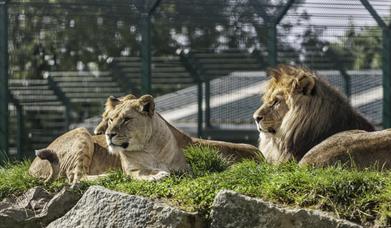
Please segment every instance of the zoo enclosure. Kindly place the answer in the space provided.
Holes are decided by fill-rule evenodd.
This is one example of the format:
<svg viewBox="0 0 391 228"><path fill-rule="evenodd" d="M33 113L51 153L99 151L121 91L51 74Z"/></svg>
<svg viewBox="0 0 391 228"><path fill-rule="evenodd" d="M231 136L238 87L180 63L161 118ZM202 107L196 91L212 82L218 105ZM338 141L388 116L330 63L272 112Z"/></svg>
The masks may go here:
<svg viewBox="0 0 391 228"><path fill-rule="evenodd" d="M302 64L324 73L330 81L341 88L353 103L366 104L357 107L364 112L371 112L372 106L358 101L362 96L373 97L377 90L373 82L379 79L376 75L381 75L382 95L381 102L375 97L374 104L382 107L382 125L389 128L391 124L390 89L390 2L383 0L370 1L365 0L303 1L230 0L196 1L159 0L155 1L86 1L80 2L59 0L55 1L1 1L0 10L0 105L0 150L8 152L11 137L21 158L28 142L28 135L37 135L30 130L38 125L41 131L54 131L53 125L48 125L38 117L45 116L63 119L63 123L49 139L65 131L71 123L98 114L106 95L122 95L129 92L163 94L177 90L174 94L165 96L173 100L183 95L181 100L170 102L161 101L163 112L177 106L180 110L184 103L196 103L197 112L179 119L178 123L196 121L197 132L199 136L216 138L222 131L233 137L240 136L238 140L256 136L254 129L235 127L252 123L251 116L259 95L248 88L252 84L261 84L262 80L247 72L260 72L279 63ZM94 90L102 96L96 97L76 97L72 91L81 94L80 79L89 82L82 85L94 84L85 91L90 92ZM33 100L29 103L23 100L19 94L29 94L36 87L34 94L43 97L55 96L52 101ZM13 107L11 111L15 121L10 124L9 107ZM10 134L9 126L13 126L16 134ZM91 102L98 103L93 107L86 107ZM91 108L87 113L79 110ZM189 86L186 91L178 90ZM28 78L37 78L33 82ZM27 52L25 56L20 50Z"/></svg>

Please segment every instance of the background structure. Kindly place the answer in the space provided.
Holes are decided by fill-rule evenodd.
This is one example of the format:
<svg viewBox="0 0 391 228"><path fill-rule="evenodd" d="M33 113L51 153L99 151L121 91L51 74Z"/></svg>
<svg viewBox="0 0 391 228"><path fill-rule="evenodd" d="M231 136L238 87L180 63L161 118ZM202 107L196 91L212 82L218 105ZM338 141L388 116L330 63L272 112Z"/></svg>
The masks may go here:
<svg viewBox="0 0 391 228"><path fill-rule="evenodd" d="M257 136L251 115L260 104L260 92L265 83L265 69L280 63L304 65L318 72L320 76L337 86L349 99L352 104L378 127L391 127L391 63L391 28L390 24L391 2L387 0L194 0L115 0L111 1L95 0L76 1L72 0L1 0L0 8L0 160L28 157L33 154L33 149L44 147L54 138L78 123L96 123L106 98L110 95L120 96L129 93L138 95L150 93L157 97L157 108L167 119L188 132L201 137L255 143Z"/></svg>

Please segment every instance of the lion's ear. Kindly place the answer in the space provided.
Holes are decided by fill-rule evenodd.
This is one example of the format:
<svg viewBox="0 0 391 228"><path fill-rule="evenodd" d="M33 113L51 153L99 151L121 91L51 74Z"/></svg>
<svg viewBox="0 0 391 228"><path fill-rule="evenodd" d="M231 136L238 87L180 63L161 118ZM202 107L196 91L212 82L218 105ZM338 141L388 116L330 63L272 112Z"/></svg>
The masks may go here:
<svg viewBox="0 0 391 228"><path fill-rule="evenodd" d="M109 111L113 109L115 109L113 108L121 102L121 100L120 99L114 96L110 96L106 101L105 106L105 112Z"/></svg>
<svg viewBox="0 0 391 228"><path fill-rule="evenodd" d="M143 95L143 96L139 98L140 107L140 111L144 113L146 113L150 116L153 116L155 109L155 105L153 96L149 95Z"/></svg>
<svg viewBox="0 0 391 228"><path fill-rule="evenodd" d="M267 71L267 73L266 73L268 77L272 77L273 78L277 81L279 81L282 75L282 71L281 73L280 69L276 68L268 68Z"/></svg>
<svg viewBox="0 0 391 228"><path fill-rule="evenodd" d="M301 93L305 95L309 95L312 94L315 87L315 79L313 76L305 74L302 74L293 81L293 83L292 88L294 93Z"/></svg>

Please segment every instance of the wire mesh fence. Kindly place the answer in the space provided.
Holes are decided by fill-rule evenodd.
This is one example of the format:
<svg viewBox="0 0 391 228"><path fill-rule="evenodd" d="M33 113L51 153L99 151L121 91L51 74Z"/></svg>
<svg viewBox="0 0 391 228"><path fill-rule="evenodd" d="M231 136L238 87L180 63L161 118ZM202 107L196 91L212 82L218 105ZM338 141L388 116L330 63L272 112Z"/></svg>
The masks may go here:
<svg viewBox="0 0 391 228"><path fill-rule="evenodd" d="M31 156L33 149L44 147L57 136L81 122L93 127L107 97L113 95L152 93L156 98L157 108L166 119L190 133L204 137L219 138L234 141L253 141L257 138L251 115L260 104L259 95L267 79L264 70L279 63L303 65L314 70L349 97L352 105L378 126L389 126L390 104L390 26L391 2L387 0L332 0L328 1L308 0L158 0L151 1L131 0L104 1L100 0L76 1L71 0L41 1L11 1L2 2L0 32L9 41L0 45L0 53L2 57L0 79L2 83L0 98L6 104L1 106L1 147L15 157Z"/></svg>

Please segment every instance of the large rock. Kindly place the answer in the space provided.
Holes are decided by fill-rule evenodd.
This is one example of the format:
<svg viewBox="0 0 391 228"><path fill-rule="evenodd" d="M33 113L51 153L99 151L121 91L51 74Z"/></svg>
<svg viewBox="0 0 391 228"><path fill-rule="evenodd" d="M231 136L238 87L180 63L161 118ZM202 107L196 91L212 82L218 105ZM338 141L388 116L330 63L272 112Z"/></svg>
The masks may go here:
<svg viewBox="0 0 391 228"><path fill-rule="evenodd" d="M62 216L75 205L80 197L80 194L70 191L66 188L62 189L58 194L51 194L42 188L40 187L35 187L18 197L12 198L8 198L0 202L0 228L5 228L14 227L12 228L27 227L31 228L36 227L41 227L45 226L53 220Z"/></svg>
<svg viewBox="0 0 391 228"><path fill-rule="evenodd" d="M172 207L142 197L130 195L109 190L99 186L91 186L84 194L77 204L61 218L49 224L48 228L63 227L133 227L204 227L196 213L188 213Z"/></svg>
<svg viewBox="0 0 391 228"><path fill-rule="evenodd" d="M216 197L213 204L211 216L212 222L211 227L217 228L222 227L226 228L230 227L234 228L239 227L243 228L247 227L270 228L276 227L283 228L327 228L331 227L356 228L361 226L348 221L334 218L322 212L312 210L300 209L292 209L282 208L259 199L248 197L231 191L223 190Z"/></svg>

